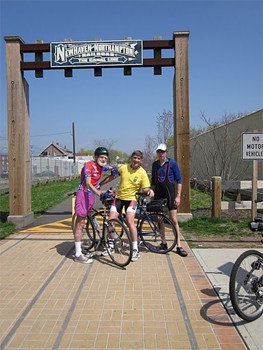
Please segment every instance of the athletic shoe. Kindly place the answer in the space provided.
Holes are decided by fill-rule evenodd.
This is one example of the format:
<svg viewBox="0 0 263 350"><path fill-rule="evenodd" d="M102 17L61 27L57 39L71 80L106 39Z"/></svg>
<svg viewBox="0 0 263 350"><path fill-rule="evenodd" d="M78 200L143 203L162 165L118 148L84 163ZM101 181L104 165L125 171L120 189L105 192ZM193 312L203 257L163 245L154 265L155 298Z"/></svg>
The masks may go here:
<svg viewBox="0 0 263 350"><path fill-rule="evenodd" d="M85 264L89 264L93 263L93 259L91 259L88 257L82 254L80 256L76 257L75 255L74 260L76 262L77 262Z"/></svg>
<svg viewBox="0 0 263 350"><path fill-rule="evenodd" d="M90 252L83 250L82 251L82 255L88 258L92 258L95 254L94 252ZM75 258L75 253L71 256L74 258Z"/></svg>
<svg viewBox="0 0 263 350"><path fill-rule="evenodd" d="M160 250L167 250L168 248L167 243L161 243L158 248Z"/></svg>
<svg viewBox="0 0 263 350"><path fill-rule="evenodd" d="M82 254L86 257L88 258L92 258L94 256L94 252L85 252L85 250Z"/></svg>
<svg viewBox="0 0 263 350"><path fill-rule="evenodd" d="M114 253L114 249L110 247L109 247L107 251L106 247L102 253L103 256L108 256L109 255L109 251L108 253L109 250L112 255Z"/></svg>
<svg viewBox="0 0 263 350"><path fill-rule="evenodd" d="M177 247L177 254L181 256L181 257L185 257L189 254L181 247Z"/></svg>
<svg viewBox="0 0 263 350"><path fill-rule="evenodd" d="M110 240L108 249L107 251L106 246L103 252L102 253L103 256L107 256L109 255L108 250L109 250L112 255L114 252L114 242L111 242Z"/></svg>
<svg viewBox="0 0 263 350"><path fill-rule="evenodd" d="M135 262L136 260L137 262L138 258L140 258L140 255L138 251L139 250L134 249L132 255L132 259L131 260Z"/></svg>

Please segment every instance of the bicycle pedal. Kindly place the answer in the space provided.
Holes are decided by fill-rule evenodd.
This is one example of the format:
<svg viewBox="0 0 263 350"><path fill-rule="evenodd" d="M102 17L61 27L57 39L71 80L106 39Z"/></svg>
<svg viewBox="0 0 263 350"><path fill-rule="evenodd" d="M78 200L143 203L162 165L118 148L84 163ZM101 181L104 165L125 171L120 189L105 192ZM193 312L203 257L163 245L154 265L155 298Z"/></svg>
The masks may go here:
<svg viewBox="0 0 263 350"><path fill-rule="evenodd" d="M94 256L94 252L84 252L83 255L89 258L92 258Z"/></svg>

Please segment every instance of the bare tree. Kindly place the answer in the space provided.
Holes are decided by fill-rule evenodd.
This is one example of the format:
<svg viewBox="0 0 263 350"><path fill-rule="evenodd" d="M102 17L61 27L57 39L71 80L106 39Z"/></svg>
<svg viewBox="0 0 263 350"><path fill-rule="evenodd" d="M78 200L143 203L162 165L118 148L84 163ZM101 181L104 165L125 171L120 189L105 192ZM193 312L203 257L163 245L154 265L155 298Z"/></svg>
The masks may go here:
<svg viewBox="0 0 263 350"><path fill-rule="evenodd" d="M164 109L164 112L156 117L157 127L157 142L160 143L164 143L168 145L169 143L169 141L173 135L173 114L171 111L167 111L167 113Z"/></svg>
<svg viewBox="0 0 263 350"><path fill-rule="evenodd" d="M146 170L147 172L151 172L151 170L152 164L155 158L156 139L156 138L150 136L146 136L145 141L145 147L143 151L144 156L143 161L143 166Z"/></svg>
<svg viewBox="0 0 263 350"><path fill-rule="evenodd" d="M190 127L190 138L192 138L201 134L206 131L206 128L204 127Z"/></svg>
<svg viewBox="0 0 263 350"><path fill-rule="evenodd" d="M231 125L233 121L241 117L243 115L224 115L221 120L221 123L217 122L211 122L202 112L202 119L207 125L206 131L199 135L192 138L191 141L191 172L193 177L204 180L204 179L208 180L213 176L221 176L223 182L238 179L247 166L245 162L240 167L240 153L241 133L236 131L236 129Z"/></svg>
<svg viewBox="0 0 263 350"><path fill-rule="evenodd" d="M111 150L113 146L116 142L115 140L107 139L96 139L95 138L94 143L95 148L101 146L105 147L109 150Z"/></svg>
<svg viewBox="0 0 263 350"><path fill-rule="evenodd" d="M156 130L157 132L156 136L146 136L145 140L144 157L144 166L148 173L151 169L151 165L155 158L155 151L157 144L161 143L165 143L167 146L170 154L173 154L173 112L164 110L162 114L159 114L156 118Z"/></svg>

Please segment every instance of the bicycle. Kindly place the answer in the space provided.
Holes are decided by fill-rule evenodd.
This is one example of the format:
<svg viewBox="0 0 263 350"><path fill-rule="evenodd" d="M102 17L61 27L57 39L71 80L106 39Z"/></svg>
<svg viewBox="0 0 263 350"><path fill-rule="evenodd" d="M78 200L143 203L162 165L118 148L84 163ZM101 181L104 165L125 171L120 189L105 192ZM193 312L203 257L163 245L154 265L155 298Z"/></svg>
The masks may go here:
<svg viewBox="0 0 263 350"><path fill-rule="evenodd" d="M235 311L239 317L249 322L258 319L263 313L263 254L256 250L251 249L251 250L246 251L239 256L235 262L232 269L229 282L229 292L232 305ZM259 231L263 237L263 218L254 218L256 219L248 224L251 231Z"/></svg>
<svg viewBox="0 0 263 350"><path fill-rule="evenodd" d="M165 254L173 250L177 243L178 234L175 226L171 220L166 215L162 210L165 210L166 206L157 208L157 212L152 212L148 211L149 205L150 204L147 200L147 194L143 192L136 193L137 199L137 209L135 217L137 220L136 226L138 234L138 238L140 238L141 242L149 251L156 253ZM127 227L127 222L124 214L121 213L119 216L120 221L124 223Z"/></svg>
<svg viewBox="0 0 263 350"><path fill-rule="evenodd" d="M114 198L110 196L102 201L103 206L101 210L92 209L92 213L86 217L86 223L82 235L82 249L89 251L94 247L95 252L99 252L101 247L116 265L120 267L125 267L130 263L132 256L132 244L129 232L123 223L117 219L108 220L109 210ZM74 228L76 216L75 213L72 218L72 228ZM97 255L100 253L91 253L91 255Z"/></svg>
<svg viewBox="0 0 263 350"><path fill-rule="evenodd" d="M149 205L147 202L147 194L143 192L136 193L138 205L135 217L137 220L136 227L140 240L139 244L143 244L149 251L156 253L165 254L173 250L177 243L178 234L175 226L171 220L161 211L166 209L160 208L155 212L148 212ZM96 239L96 233L90 224L90 216L88 216L86 227L83 233L82 245L84 249L89 250L94 246ZM109 209L114 197L114 193L112 191L108 191L112 196L107 203L105 208L101 210L97 210L93 209L93 213L91 215L93 221L99 232L100 228L100 224L109 214ZM118 218L127 231L127 222L125 216L125 214L121 213ZM122 233L120 230L119 236L122 237ZM160 245L165 242L166 245Z"/></svg>

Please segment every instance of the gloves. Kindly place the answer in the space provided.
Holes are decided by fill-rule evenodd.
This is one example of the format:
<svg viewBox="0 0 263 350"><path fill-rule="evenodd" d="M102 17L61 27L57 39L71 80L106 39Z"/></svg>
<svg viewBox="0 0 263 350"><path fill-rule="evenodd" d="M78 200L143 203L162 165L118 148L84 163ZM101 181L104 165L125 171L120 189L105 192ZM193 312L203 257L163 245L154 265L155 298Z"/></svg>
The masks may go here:
<svg viewBox="0 0 263 350"><path fill-rule="evenodd" d="M111 171L111 176L115 176L119 175L118 168L117 167L113 167Z"/></svg>
<svg viewBox="0 0 263 350"><path fill-rule="evenodd" d="M112 199L113 198L112 193L108 192L104 192L106 193L101 193L100 198L100 199L102 202L108 199Z"/></svg>

